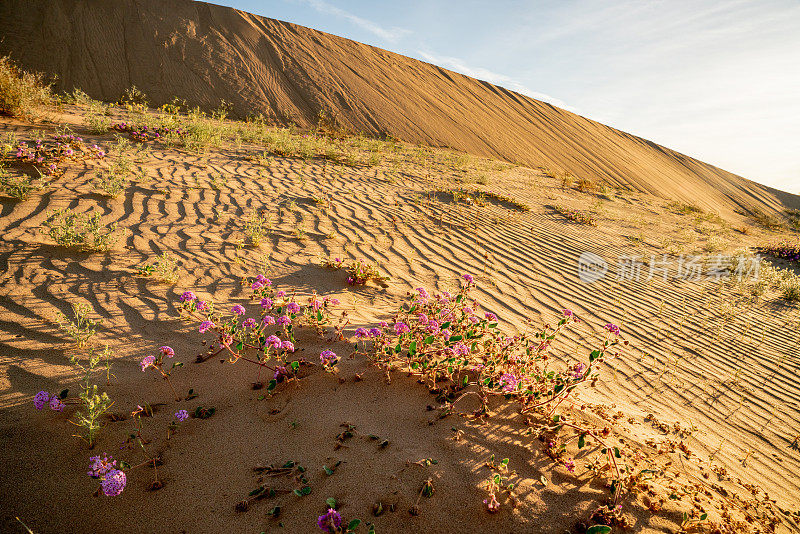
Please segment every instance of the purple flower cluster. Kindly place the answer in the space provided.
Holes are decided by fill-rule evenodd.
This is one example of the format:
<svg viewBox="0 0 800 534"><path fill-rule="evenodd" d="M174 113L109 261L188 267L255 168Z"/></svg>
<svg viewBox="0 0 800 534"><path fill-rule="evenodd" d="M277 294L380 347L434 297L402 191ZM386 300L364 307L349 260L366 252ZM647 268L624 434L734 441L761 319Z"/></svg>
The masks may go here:
<svg viewBox="0 0 800 534"><path fill-rule="evenodd" d="M175 416L178 421L181 422L185 421L189 416L188 411L184 409L181 409L175 413Z"/></svg>
<svg viewBox="0 0 800 534"><path fill-rule="evenodd" d="M620 335L621 331L620 332L620 327L612 323L607 323L604 327L605 331L606 330L613 335L618 336Z"/></svg>
<svg viewBox="0 0 800 534"><path fill-rule="evenodd" d="M341 515L333 508L329 508L326 513L318 517L317 525L322 531L330 533L335 533L339 531L342 521Z"/></svg>
<svg viewBox="0 0 800 534"><path fill-rule="evenodd" d="M42 410L46 404L50 406L51 410L60 412L64 410L65 405L61 400L58 395L50 393L46 391L39 391L34 397L33 403L37 410Z"/></svg>
<svg viewBox="0 0 800 534"><path fill-rule="evenodd" d="M110 456L104 453L102 456L94 456L90 458L90 466L88 472L87 471L88 476L95 478L100 478L106 475L110 470L116 469L117 461Z"/></svg>
<svg viewBox="0 0 800 534"><path fill-rule="evenodd" d="M323 366L328 366L335 365L338 361L338 357L333 351L329 350L323 350L320 354L320 359Z"/></svg>
<svg viewBox="0 0 800 534"><path fill-rule="evenodd" d="M154 127L150 128L145 125L130 124L126 122L122 122L112 125L112 129L129 134L131 138L137 141L142 142L161 140L167 135L172 134L182 137L186 135L186 132L180 128L160 127Z"/></svg>
<svg viewBox="0 0 800 534"><path fill-rule="evenodd" d="M105 496L117 496L122 493L126 485L126 476L124 472L118 469L113 469L107 473L101 483L101 489Z"/></svg>
<svg viewBox="0 0 800 534"><path fill-rule="evenodd" d="M764 253L772 255L772 256L795 262L800 262L800 241L793 243L787 240L782 242L771 244L761 249Z"/></svg>

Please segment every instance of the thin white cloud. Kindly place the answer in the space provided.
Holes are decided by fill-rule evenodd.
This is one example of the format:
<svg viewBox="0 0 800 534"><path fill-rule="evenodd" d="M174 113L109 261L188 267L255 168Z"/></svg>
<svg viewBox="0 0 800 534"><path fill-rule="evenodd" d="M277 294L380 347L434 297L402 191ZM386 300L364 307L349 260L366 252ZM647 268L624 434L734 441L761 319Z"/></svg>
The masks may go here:
<svg viewBox="0 0 800 534"><path fill-rule="evenodd" d="M429 62L440 66L444 66L459 73L498 85L535 99L546 102L574 113L579 113L576 109L568 105L564 101L546 94L534 91L510 77L481 67L473 67L468 65L460 58L445 56L439 56L420 50L416 52L422 57Z"/></svg>
<svg viewBox="0 0 800 534"><path fill-rule="evenodd" d="M404 36L412 32L408 29L395 27L387 28L367 19L365 19L321 0L303 0L314 9L321 13L328 14L342 18L363 29L383 39L392 43L396 43Z"/></svg>

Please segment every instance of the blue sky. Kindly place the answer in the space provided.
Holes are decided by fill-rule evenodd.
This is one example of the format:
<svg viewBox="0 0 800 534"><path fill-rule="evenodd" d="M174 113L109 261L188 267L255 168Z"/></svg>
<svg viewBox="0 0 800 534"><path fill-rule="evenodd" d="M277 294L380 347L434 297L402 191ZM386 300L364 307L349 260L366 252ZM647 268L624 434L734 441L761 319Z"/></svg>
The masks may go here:
<svg viewBox="0 0 800 534"><path fill-rule="evenodd" d="M734 0L727 1L685 0L639 0L635 1L571 0L537 1L506 0L482 1L407 0L396 2L349 0L216 0L220 4L314 28L417 58L524 93L659 143L757 181L800 194L800 3L796 0Z"/></svg>

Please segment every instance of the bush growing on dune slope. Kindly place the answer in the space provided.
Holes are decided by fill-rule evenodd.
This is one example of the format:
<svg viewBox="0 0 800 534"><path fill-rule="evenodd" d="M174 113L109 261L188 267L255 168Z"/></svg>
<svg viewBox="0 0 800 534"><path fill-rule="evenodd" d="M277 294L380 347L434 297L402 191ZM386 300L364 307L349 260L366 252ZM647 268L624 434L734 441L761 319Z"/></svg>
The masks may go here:
<svg viewBox="0 0 800 534"><path fill-rule="evenodd" d="M53 103L53 95L49 86L44 83L43 75L31 73L21 70L7 57L0 57L0 114L17 117L24 117L31 116L36 107L45 104Z"/></svg>

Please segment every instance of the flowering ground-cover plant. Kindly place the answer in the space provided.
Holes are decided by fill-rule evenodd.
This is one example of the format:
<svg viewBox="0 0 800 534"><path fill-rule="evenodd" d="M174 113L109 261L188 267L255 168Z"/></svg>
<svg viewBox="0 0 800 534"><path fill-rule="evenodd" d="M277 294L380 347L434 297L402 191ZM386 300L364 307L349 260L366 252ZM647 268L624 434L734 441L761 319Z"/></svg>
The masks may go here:
<svg viewBox="0 0 800 534"><path fill-rule="evenodd" d="M382 368L402 370L419 375L432 391L442 392L445 405L442 416L452 413L461 398L477 395L483 407L475 415L485 414L490 398L501 398L520 403L522 414L544 414L544 423L540 429L541 433L552 433L567 428L578 433L581 449L588 435L601 442L603 436L568 420L564 415L552 415L556 408L569 397L579 385L596 380L598 365L606 359L617 355L619 347L628 343L622 340L620 327L610 322L603 327L604 336L599 345L588 353L586 361L558 366L549 354L552 345L559 333L579 320L571 310L563 310L562 316L555 325L546 325L538 331L509 336L500 329L498 317L490 311L481 311L478 301L471 296L475 280L467 273L457 293L444 292L432 295L425 288L419 288L407 298L390 323L382 322L379 328L357 330L356 339L372 341L369 354ZM622 475L611 447L605 447L603 454L607 456L613 479L611 483L614 500L618 499L621 489Z"/></svg>
<svg viewBox="0 0 800 534"><path fill-rule="evenodd" d="M130 134L131 139L139 142L158 141L162 141L166 142L171 139L178 138L182 138L186 133L180 127L158 126L149 127L146 125L124 122L113 124L112 129L117 131Z"/></svg>
<svg viewBox="0 0 800 534"><path fill-rule="evenodd" d="M597 226L597 221L591 214L578 210L566 208L560 205L555 205L552 209L567 219L571 221L592 226Z"/></svg>
<svg viewBox="0 0 800 534"><path fill-rule="evenodd" d="M326 326L334 329L333 339L343 339L342 330L347 325L346 312L334 323L331 309L339 304L338 299L328 297L320 298L315 292L304 300L299 298L295 292L288 293L284 290L277 290L269 279L259 274L250 283L253 301L259 305L260 311L256 314L251 313L241 304L234 305L227 314L218 312L212 302L201 300L191 291L184 292L180 298L182 307L190 317L200 321L198 329L200 333L214 332L220 345L214 354L227 351L231 363L242 360L258 365L258 376L254 386L260 388L262 367L274 373L267 388L271 390L279 383L296 375L300 368L300 361L291 361L290 355L295 351L295 330L300 327L313 328L319 335L324 336Z"/></svg>
<svg viewBox="0 0 800 534"><path fill-rule="evenodd" d="M106 156L106 152L96 144L90 146L80 137L67 133L54 135L51 141L36 139L30 142L22 141L16 146L16 150L11 158L11 162L32 165L43 175L57 177L64 174L66 165L70 162L76 162L95 159L101 159Z"/></svg>
<svg viewBox="0 0 800 534"><path fill-rule="evenodd" d="M800 263L800 240L793 242L787 240L775 243L774 243L761 248L761 251L772 256L784 259L798 263Z"/></svg>

